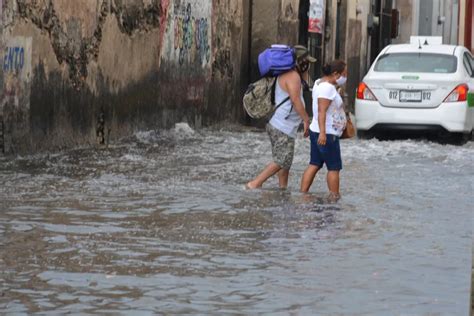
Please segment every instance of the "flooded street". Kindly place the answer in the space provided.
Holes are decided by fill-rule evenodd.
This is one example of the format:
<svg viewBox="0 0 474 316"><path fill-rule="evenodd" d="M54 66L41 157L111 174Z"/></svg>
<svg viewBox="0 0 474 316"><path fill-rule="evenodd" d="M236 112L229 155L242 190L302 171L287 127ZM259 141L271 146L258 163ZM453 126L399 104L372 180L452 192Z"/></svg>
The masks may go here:
<svg viewBox="0 0 474 316"><path fill-rule="evenodd" d="M214 315L231 314L313 315L468 315L472 261L474 141L461 146L445 145L419 140L346 140L341 143L344 167L341 177L342 199L335 205L326 200L325 172L319 175L308 196L299 193L299 181L309 159L309 140L299 137L288 191L277 190L277 179L270 179L262 190L246 191L243 185L258 173L271 158L270 144L266 134L236 127L225 130L192 130L186 125L178 125L174 130L139 133L106 149L82 148L55 154L0 159L0 312L8 314L108 314L137 315L170 314Z"/></svg>

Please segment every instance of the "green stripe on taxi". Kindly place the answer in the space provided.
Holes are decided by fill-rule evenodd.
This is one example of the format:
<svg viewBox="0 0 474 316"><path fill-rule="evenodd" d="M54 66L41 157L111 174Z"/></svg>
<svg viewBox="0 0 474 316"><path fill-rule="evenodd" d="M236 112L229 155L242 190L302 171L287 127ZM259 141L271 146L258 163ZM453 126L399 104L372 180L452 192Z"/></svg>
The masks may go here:
<svg viewBox="0 0 474 316"><path fill-rule="evenodd" d="M419 80L420 78L419 76L415 75L406 75L402 76L402 79L405 80Z"/></svg>
<svg viewBox="0 0 474 316"><path fill-rule="evenodd" d="M468 106L470 107L474 107L474 92L469 92L468 95Z"/></svg>

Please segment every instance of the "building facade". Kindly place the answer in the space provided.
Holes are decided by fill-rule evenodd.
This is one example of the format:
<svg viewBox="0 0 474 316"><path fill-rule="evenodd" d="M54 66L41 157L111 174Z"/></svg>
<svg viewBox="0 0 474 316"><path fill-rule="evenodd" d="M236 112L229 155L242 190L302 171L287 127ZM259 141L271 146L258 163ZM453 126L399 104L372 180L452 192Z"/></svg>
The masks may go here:
<svg viewBox="0 0 474 316"><path fill-rule="evenodd" d="M152 129L167 128L183 120L197 127L240 117L244 114L240 107L241 93L248 81L248 27L249 1L221 0L135 0L131 1L113 0L0 0L2 66L0 70L1 95L0 100L1 150L6 153L19 153L68 147L78 144L102 144L109 140L128 135L139 129Z"/></svg>
<svg viewBox="0 0 474 316"><path fill-rule="evenodd" d="M473 0L460 0L459 11L459 26L458 43L468 48L474 55L474 7Z"/></svg>
<svg viewBox="0 0 474 316"><path fill-rule="evenodd" d="M388 44L408 42L410 35L440 35L448 43L457 43L473 49L472 0L209 0L0 0L0 49L4 66L0 68L0 152L17 153L68 147L78 144L103 144L138 130L168 128L177 122L185 121L197 128L225 121L245 122L246 118L241 105L241 99L247 85L258 77L257 55L272 43L305 44L319 60L311 70L312 81L320 75L321 65L339 57L348 63L347 103L349 110L353 107L356 87L380 51Z"/></svg>

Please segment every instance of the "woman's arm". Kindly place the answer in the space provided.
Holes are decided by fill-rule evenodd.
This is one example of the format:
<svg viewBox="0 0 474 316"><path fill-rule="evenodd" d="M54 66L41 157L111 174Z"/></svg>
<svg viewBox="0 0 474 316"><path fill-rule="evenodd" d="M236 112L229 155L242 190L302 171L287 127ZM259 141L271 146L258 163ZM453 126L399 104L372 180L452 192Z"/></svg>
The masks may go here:
<svg viewBox="0 0 474 316"><path fill-rule="evenodd" d="M326 139L327 141L326 132L326 117L327 111L332 101L332 100L322 98L318 98L318 121L320 132L318 139L318 144L321 145L326 145Z"/></svg>
<svg viewBox="0 0 474 316"><path fill-rule="evenodd" d="M306 138L309 134L309 117L305 109L305 106L301 99L301 79L299 75L295 70L291 72L287 73L285 79L286 87L285 87L290 97L294 110L298 113L301 118L303 122L304 131L304 135Z"/></svg>

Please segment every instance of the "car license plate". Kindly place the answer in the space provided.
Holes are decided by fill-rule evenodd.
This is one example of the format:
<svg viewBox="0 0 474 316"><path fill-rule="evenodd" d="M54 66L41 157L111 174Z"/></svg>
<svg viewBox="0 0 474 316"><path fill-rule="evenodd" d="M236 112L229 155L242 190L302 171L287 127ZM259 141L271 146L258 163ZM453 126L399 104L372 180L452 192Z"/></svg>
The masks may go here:
<svg viewBox="0 0 474 316"><path fill-rule="evenodd" d="M399 101L402 102L421 102L422 100L422 92L420 91L405 91L401 90L400 93Z"/></svg>

